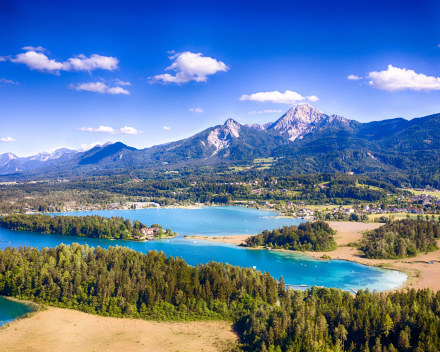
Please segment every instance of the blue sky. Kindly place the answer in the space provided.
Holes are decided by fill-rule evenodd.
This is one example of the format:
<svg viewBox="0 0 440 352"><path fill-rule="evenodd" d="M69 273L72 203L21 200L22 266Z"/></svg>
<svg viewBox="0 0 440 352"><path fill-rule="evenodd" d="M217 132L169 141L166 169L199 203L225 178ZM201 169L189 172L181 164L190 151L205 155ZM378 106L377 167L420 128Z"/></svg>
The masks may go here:
<svg viewBox="0 0 440 352"><path fill-rule="evenodd" d="M9 152L24 156L61 147L76 149L98 142L119 141L140 148L184 138L232 117L242 123L263 123L276 120L294 104L307 102L327 114L336 114L363 122L397 117L412 118L440 112L440 3L436 1L266 1L74 1L6 1L0 2L0 114L0 153Z"/></svg>

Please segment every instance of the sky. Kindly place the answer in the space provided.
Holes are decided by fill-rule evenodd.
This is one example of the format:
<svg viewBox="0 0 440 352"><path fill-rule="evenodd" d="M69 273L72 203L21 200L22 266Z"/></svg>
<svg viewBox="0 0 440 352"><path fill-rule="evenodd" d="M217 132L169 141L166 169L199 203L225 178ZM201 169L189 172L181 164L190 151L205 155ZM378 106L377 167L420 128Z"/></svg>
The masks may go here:
<svg viewBox="0 0 440 352"><path fill-rule="evenodd" d="M328 115L336 114L362 122L401 117L410 119L440 112L440 1L314 1L165 1L81 1L22 1L1 0L0 6L0 153L11 152L22 157L59 148L86 149L98 143L119 141L139 149L185 138L232 118L243 124L275 121L295 104L308 103Z"/></svg>

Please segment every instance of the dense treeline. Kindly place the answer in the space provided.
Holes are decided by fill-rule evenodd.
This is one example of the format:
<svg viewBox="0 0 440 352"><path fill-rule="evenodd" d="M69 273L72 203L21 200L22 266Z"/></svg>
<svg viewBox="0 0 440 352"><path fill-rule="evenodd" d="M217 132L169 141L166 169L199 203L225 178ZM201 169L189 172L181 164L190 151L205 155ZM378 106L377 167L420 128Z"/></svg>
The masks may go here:
<svg viewBox="0 0 440 352"><path fill-rule="evenodd" d="M121 217L116 217L108 218L96 215L90 216L62 216L38 215L40 214L30 215L14 214L12 215L4 216L0 218L0 227L4 227L13 230L28 231L71 236L76 236L109 239L113 239L132 240L134 235L141 236L140 228L147 227L135 219L132 224L130 219L125 219Z"/></svg>
<svg viewBox="0 0 440 352"><path fill-rule="evenodd" d="M371 179L367 177L358 175L330 174L276 176L248 174L242 175L233 174L211 175L161 172L153 177L149 174L143 175L143 179L130 175L90 177L74 179L68 182L26 183L9 186L0 186L0 213L25 212L28 208L37 211L61 211L64 205L73 202L77 205L105 204L128 201L153 201L163 205L186 202L215 203L227 203L234 200L305 201L309 204L346 204L355 201L373 201L386 199L387 193L398 194L404 193L391 184ZM260 195L251 192L258 188L264 188ZM329 183L329 187L321 188L317 186L323 183ZM248 185L252 181L259 181L254 185ZM241 182L246 182L247 186L236 184ZM366 187L355 187L359 183ZM373 186L378 189L371 189L367 186ZM272 183L276 178L277 184Z"/></svg>
<svg viewBox="0 0 440 352"><path fill-rule="evenodd" d="M439 249L437 243L436 239L440 239L440 225L432 221L403 219L386 224L374 230L367 233L361 241L359 247L365 254L366 258L379 259L393 259L411 257L417 256L420 252L431 252Z"/></svg>
<svg viewBox="0 0 440 352"><path fill-rule="evenodd" d="M106 316L127 317L161 320L227 319L234 322L242 338L242 348L248 351L299 352L312 351L369 351L434 352L440 350L440 292L434 293L430 290L412 290L393 293L372 293L368 291L359 291L355 298L348 292L335 289L316 288L303 292L286 289L283 279L278 282L266 273L212 262L207 264L193 267L187 265L182 259L169 257L155 251L145 254L121 247L111 247L107 250L74 244L42 249L23 247L19 249L9 247L0 251L0 294Z"/></svg>
<svg viewBox="0 0 440 352"><path fill-rule="evenodd" d="M277 248L282 248L300 251L331 251L336 249L337 245L333 237L337 233L324 221L316 221L314 222L307 222L303 223L298 226L285 226L279 229L271 230L273 231L266 230L255 236L248 237L245 241L247 245L252 247L261 246L267 246Z"/></svg>

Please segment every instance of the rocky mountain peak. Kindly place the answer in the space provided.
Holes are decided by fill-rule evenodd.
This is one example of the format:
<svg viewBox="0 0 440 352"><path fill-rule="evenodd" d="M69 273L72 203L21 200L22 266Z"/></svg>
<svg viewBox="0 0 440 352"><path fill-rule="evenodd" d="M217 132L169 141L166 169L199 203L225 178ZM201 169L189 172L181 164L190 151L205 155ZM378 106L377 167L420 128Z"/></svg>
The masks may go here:
<svg viewBox="0 0 440 352"><path fill-rule="evenodd" d="M228 119L225 123L224 126L228 128L230 133L235 137L238 138L239 136L239 132L241 128L241 124L232 119Z"/></svg>

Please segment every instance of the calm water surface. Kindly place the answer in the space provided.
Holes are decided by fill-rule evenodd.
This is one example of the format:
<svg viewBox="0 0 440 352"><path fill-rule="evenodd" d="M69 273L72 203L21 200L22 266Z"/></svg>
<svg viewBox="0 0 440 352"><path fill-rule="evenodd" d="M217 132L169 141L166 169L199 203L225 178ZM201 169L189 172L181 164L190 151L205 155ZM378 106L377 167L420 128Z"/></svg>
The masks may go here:
<svg viewBox="0 0 440 352"><path fill-rule="evenodd" d="M12 321L16 318L21 316L32 311L32 310L29 306L19 303L8 300L0 296L0 326L8 323Z"/></svg>
<svg viewBox="0 0 440 352"><path fill-rule="evenodd" d="M359 288L382 291L398 287L407 279L406 275L400 272L365 266L341 260L319 261L298 253L247 249L233 245L184 239L182 235L194 235L215 236L224 235L255 234L266 229L272 229L286 225L299 224L303 220L295 219L281 219L267 218L277 213L237 207L209 207L198 209L151 209L120 211L104 211L67 213L63 215L99 215L108 217L115 216L138 220L148 225L156 222L179 233L178 237L168 240L156 240L148 242L134 242L114 240L107 240L13 231L0 228L0 248L20 246L53 247L61 243L68 244L76 242L93 246L107 247L117 245L129 247L137 251L146 252L150 250L162 251L167 255L182 257L188 264L193 265L215 261L246 267L256 266L257 270L268 272L276 278L283 276L287 284L301 285L302 284L341 288L346 290Z"/></svg>

